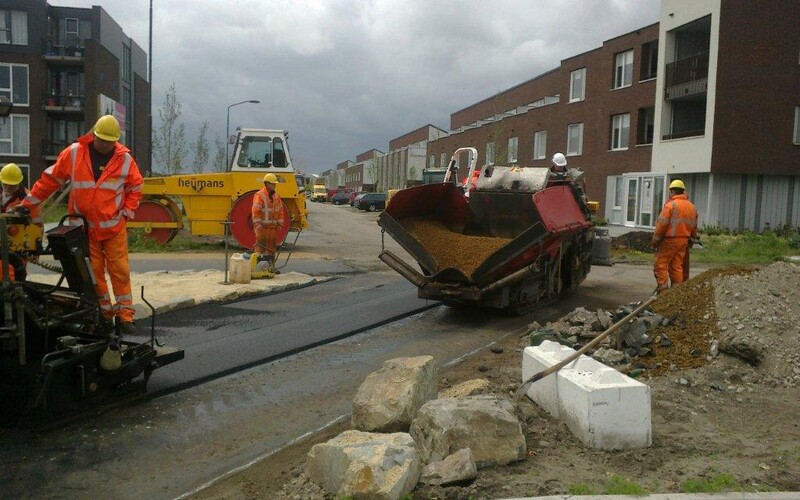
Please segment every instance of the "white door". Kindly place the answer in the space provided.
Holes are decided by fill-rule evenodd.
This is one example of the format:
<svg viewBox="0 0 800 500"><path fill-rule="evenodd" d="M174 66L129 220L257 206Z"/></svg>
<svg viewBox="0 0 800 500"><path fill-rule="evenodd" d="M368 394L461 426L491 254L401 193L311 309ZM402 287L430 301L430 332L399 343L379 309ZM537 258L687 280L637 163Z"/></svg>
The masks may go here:
<svg viewBox="0 0 800 500"><path fill-rule="evenodd" d="M637 177L628 177L626 185L626 196L625 219L624 225L630 227L635 227L637 220L637 213L639 193L638 192L639 181Z"/></svg>
<svg viewBox="0 0 800 500"><path fill-rule="evenodd" d="M639 201L640 212L639 215L639 226L652 227L654 226L652 215L653 210L654 188L654 181L653 177L642 177L641 182L641 195Z"/></svg>

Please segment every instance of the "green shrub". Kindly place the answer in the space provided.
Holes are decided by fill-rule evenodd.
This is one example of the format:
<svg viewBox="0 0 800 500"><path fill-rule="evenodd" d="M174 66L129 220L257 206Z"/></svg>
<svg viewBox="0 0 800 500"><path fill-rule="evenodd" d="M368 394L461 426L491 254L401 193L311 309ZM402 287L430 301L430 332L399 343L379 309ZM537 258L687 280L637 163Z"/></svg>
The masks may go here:
<svg viewBox="0 0 800 500"><path fill-rule="evenodd" d="M737 491L741 488L739 483L733 476L726 474L719 474L708 480L693 479L685 481L681 486L681 490L685 493L713 493L720 492Z"/></svg>

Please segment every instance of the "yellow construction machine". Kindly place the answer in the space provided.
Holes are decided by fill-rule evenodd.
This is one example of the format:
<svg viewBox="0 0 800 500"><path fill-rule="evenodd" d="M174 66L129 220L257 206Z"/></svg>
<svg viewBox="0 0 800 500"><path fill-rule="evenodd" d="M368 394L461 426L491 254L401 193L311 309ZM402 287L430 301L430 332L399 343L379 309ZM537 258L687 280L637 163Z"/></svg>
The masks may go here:
<svg viewBox="0 0 800 500"><path fill-rule="evenodd" d="M144 228L146 235L161 243L168 243L183 226L183 214L187 218L192 235L225 235L225 226L230 225L230 233L241 247L251 249L255 242L251 212L253 195L263 186L262 180L265 173L274 173L278 179L276 189L284 204L284 225L278 240L279 244L284 241L289 231L300 231L307 226L306 196L302 176L295 171L290 158L287 142L287 133L282 130L252 129L239 129L232 160L226 172L216 173L190 174L145 178L143 188L144 196L133 220L128 222L128 227Z"/></svg>

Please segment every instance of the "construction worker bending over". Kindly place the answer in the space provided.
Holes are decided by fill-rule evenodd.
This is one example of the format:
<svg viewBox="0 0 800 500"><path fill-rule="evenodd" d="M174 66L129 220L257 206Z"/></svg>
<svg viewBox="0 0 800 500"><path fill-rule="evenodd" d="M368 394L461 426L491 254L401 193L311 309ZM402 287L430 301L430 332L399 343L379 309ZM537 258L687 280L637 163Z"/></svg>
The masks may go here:
<svg viewBox="0 0 800 500"><path fill-rule="evenodd" d="M121 135L119 122L110 114L99 118L91 131L60 152L55 164L45 170L21 205L32 209L38 206L54 192L70 180L68 213L85 217L89 227L89 245L91 265L96 281L95 288L98 298L101 312L106 319L113 320L120 334L130 335L135 333L133 322L134 313L131 287L126 220L132 219L142 196L142 177L129 149L118 141ZM110 277L115 299L112 305L105 276L107 270ZM79 223L76 218L69 223Z"/></svg>
<svg viewBox="0 0 800 500"><path fill-rule="evenodd" d="M654 266L654 272L657 283L657 294L670 287L670 281L673 286L682 283L684 279L682 264L688 247L690 238L697 239L698 214L694 205L689 201L685 191L685 185L682 180L673 180L668 187L670 196L658 218L651 245L657 249Z"/></svg>
<svg viewBox="0 0 800 500"><path fill-rule="evenodd" d="M268 173L263 177L264 187L253 196L252 215L256 240L253 252L261 254L257 260L268 262L270 268L275 272L275 256L277 249L277 239L284 222L283 217L283 205L280 197L275 190L278 180L276 174Z"/></svg>

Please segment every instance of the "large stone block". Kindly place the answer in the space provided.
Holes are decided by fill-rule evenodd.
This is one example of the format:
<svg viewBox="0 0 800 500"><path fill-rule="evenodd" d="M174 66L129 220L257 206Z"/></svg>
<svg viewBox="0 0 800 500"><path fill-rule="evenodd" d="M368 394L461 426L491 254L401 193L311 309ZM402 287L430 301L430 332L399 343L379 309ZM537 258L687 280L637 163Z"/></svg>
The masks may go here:
<svg viewBox="0 0 800 500"><path fill-rule="evenodd" d="M407 431L417 411L424 403L435 398L437 393L435 360L430 356L417 356L419 357L396 358L385 361L380 369L368 375L360 387L353 401L352 426L357 430L384 432Z"/></svg>
<svg viewBox="0 0 800 500"><path fill-rule="evenodd" d="M527 450L524 435L512 402L505 398L493 396L470 396L462 398L447 398L430 401L421 407L412 423L410 433L416 442L424 463L430 463L439 461L463 448L469 448L478 468L496 464L503 465L525 458Z"/></svg>
<svg viewBox="0 0 800 500"><path fill-rule="evenodd" d="M414 489L419 479L422 466L420 456L413 440L408 433L378 434L353 430L344 432L328 442L315 445L308 454L307 471L312 480L332 495L359 498L367 498L379 500L396 500Z"/></svg>

